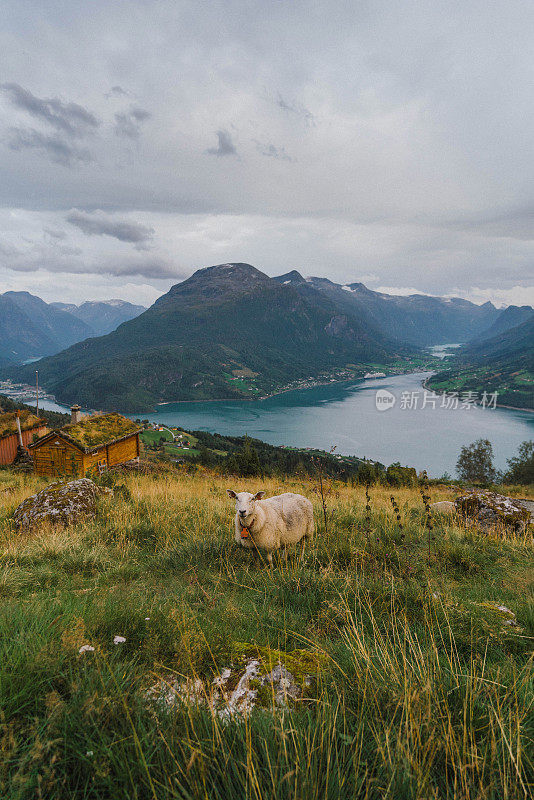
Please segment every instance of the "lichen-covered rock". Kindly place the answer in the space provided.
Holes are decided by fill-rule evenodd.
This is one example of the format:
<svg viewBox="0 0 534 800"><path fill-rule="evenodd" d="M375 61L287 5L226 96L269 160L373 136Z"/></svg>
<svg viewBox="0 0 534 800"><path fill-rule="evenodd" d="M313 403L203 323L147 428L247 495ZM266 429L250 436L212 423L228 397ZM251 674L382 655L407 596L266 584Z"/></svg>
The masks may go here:
<svg viewBox="0 0 534 800"><path fill-rule="evenodd" d="M457 631L461 628L462 620L468 621L469 631L469 636L488 636L501 638L506 634L512 635L521 633L522 629L517 622L516 614L501 602L494 600L487 600L480 602L463 599L456 599L444 597L440 592L433 592L432 596L434 600L446 609L449 619L453 621Z"/></svg>
<svg viewBox="0 0 534 800"><path fill-rule="evenodd" d="M516 501L529 512L530 516L530 522L534 524L534 500L524 499L517 499Z"/></svg>
<svg viewBox="0 0 534 800"><path fill-rule="evenodd" d="M82 519L94 516L96 512L96 499L98 495L112 491L98 486L87 477L69 482L58 482L51 484L36 494L27 498L14 510L13 519L17 528L31 528L42 522L67 525L73 524Z"/></svg>
<svg viewBox="0 0 534 800"><path fill-rule="evenodd" d="M493 492L473 490L465 495L456 498L455 503L456 510L463 516L477 521L483 529L487 530L495 527L503 529L508 527L517 530L523 529L530 521L530 512L516 500Z"/></svg>
<svg viewBox="0 0 534 800"><path fill-rule="evenodd" d="M255 655L240 656L237 663L233 663L214 678L211 683L204 683L199 678L182 680L177 677L168 677L159 681L147 690L145 699L163 711L170 712L181 706L206 706L218 717L225 722L243 720L256 707L271 709L286 709L297 700L305 698L313 682L314 677L322 662L321 657L306 651L295 651L286 654L267 648L256 648ZM282 659L292 666L293 672L283 663ZM250 651L250 645L245 648Z"/></svg>

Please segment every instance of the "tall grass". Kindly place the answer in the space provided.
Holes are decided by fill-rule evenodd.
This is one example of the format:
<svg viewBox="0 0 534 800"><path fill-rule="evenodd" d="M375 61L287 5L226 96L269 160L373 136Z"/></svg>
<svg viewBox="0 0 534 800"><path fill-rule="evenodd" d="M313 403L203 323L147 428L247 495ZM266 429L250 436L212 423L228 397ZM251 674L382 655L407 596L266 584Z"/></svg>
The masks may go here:
<svg viewBox="0 0 534 800"><path fill-rule="evenodd" d="M302 557L298 549L269 568L232 542L233 507L224 494L228 481L204 471L194 475L119 478L125 489L101 501L97 519L65 529L44 528L32 533L15 532L9 518L16 504L41 485L34 477L8 478L13 491L0 493L0 798L215 798L294 799L352 798L510 800L530 797L534 788L534 724L532 662L534 623L532 542L526 537L501 540L436 520L430 563L424 507L416 489L396 489L393 512L388 487L371 489L370 511L366 510L365 489L334 485L328 497L328 530L324 529L322 504L310 483L267 481L232 488L303 491L315 502L317 535ZM236 641L289 652L305 649L321 655L312 694L284 713L258 707L247 720L226 724L203 707L183 707L167 714L146 703L145 690L159 679L198 677L207 682L232 660ZM516 613L518 627L507 626L489 603L502 603ZM447 498L447 489L430 487L431 501ZM127 642L114 646L113 636L123 635ZM365 532L365 516L370 515L370 536ZM84 643L96 649L79 654Z"/></svg>

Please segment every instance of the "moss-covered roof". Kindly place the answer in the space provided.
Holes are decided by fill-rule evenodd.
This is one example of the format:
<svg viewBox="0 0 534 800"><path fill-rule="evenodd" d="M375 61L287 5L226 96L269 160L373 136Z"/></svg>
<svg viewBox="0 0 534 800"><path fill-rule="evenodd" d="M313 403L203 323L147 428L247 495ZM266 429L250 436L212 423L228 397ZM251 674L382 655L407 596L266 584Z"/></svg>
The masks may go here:
<svg viewBox="0 0 534 800"><path fill-rule="evenodd" d="M138 433L140 429L133 421L117 413L112 413L101 415L97 414L83 418L77 424L69 424L49 435L62 437L87 453L94 451L101 447ZM45 439L40 439L34 446L44 443Z"/></svg>
<svg viewBox="0 0 534 800"><path fill-rule="evenodd" d="M30 429L46 426L46 421L27 410L19 410L21 431L32 430ZM16 420L16 412L7 412L0 415L0 439L17 433Z"/></svg>

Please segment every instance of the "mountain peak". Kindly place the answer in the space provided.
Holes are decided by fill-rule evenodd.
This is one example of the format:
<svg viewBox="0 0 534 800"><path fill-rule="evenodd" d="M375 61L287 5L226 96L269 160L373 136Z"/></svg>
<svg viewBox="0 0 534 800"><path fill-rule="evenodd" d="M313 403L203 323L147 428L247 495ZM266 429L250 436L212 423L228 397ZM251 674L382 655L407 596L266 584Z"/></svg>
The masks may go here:
<svg viewBox="0 0 534 800"><path fill-rule="evenodd" d="M302 284L306 282L302 275L296 270L291 270L291 271L282 275L274 277L273 280L283 285L290 284Z"/></svg>
<svg viewBox="0 0 534 800"><path fill-rule="evenodd" d="M250 264L239 262L216 265L197 270L194 274L181 283L174 285L166 295L155 302L159 304L176 295L187 295L206 299L219 297L224 294L240 294L271 283L271 279L265 274Z"/></svg>

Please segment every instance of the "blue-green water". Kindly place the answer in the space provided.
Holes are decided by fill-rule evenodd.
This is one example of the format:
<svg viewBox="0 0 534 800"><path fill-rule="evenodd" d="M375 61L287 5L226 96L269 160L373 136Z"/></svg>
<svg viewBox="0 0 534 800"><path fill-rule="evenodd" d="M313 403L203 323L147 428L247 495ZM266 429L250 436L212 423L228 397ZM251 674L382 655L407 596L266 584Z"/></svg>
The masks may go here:
<svg viewBox="0 0 534 800"><path fill-rule="evenodd" d="M174 403L160 405L156 413L133 415L191 430L202 430L229 435L249 435L273 444L328 449L335 445L339 453L363 456L389 464L396 461L427 470L430 476L438 476L446 472L453 474L460 447L479 438L489 438L494 448L496 465L500 468L506 467L506 459L514 455L521 441L534 438L534 413L505 409L459 408L455 410L441 407L442 398L429 393L426 407L422 408L424 391L420 383L429 373L416 373L387 378L341 383L289 392L265 400ZM394 407L384 411L377 411L375 399L377 389L388 390L397 398ZM418 394L417 408L407 409L402 399L402 392Z"/></svg>

